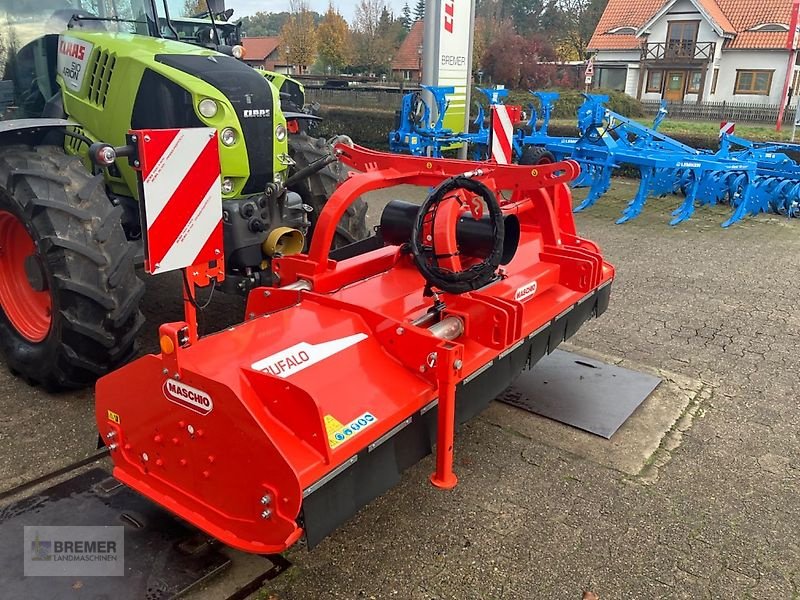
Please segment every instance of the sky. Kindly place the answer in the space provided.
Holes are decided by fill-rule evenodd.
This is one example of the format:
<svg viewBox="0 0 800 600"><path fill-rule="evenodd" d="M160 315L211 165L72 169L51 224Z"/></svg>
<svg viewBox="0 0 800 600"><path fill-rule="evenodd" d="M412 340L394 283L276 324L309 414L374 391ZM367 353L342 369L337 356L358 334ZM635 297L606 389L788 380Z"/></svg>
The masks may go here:
<svg viewBox="0 0 800 600"><path fill-rule="evenodd" d="M242 17L259 11L270 12L280 12L289 10L289 0L225 0L225 8L234 8L234 17ZM333 0L334 5L348 22L352 23L357 0ZM310 9L324 14L328 6L328 0L309 0ZM398 17L406 0L386 0L387 5ZM417 0L409 0L408 3L412 10Z"/></svg>

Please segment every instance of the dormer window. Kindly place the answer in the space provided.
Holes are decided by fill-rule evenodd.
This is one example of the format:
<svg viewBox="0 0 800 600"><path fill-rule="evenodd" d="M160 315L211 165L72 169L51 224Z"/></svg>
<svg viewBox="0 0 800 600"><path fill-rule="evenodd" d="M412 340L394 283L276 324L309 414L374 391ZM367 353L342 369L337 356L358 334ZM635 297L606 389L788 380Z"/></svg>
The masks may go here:
<svg viewBox="0 0 800 600"><path fill-rule="evenodd" d="M620 26L622 27L617 27L607 31L607 34L620 35L635 35L637 30L635 27L627 26Z"/></svg>
<svg viewBox="0 0 800 600"><path fill-rule="evenodd" d="M748 31L769 32L786 32L790 29L787 25L780 23L761 23L750 28Z"/></svg>

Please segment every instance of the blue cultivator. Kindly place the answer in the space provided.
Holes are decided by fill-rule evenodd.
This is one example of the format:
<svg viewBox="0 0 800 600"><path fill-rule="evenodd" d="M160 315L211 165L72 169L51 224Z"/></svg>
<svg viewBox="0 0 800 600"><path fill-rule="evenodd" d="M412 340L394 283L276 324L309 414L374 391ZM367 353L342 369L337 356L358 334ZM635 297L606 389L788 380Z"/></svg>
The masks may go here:
<svg viewBox="0 0 800 600"><path fill-rule="evenodd" d="M761 212L771 212L792 217L800 217L800 165L789 154L800 155L800 145L770 142L760 143L724 133L721 140L718 155L756 163L756 174L754 183L753 202Z"/></svg>
<svg viewBox="0 0 800 600"><path fill-rule="evenodd" d="M478 103L478 115L474 122L477 127L477 131L466 133L455 133L450 129L444 127L443 123L449 103L446 96L455 92L453 87L430 86L422 85L423 89L430 93L436 106L436 120L432 118L434 112L419 91L410 92L405 95L396 122L394 130L389 133L389 145L392 152L441 158L443 150L466 143L471 146L473 160L485 160L488 154L490 132L486 125L486 116L483 106ZM478 88L487 98L490 105L499 104L508 94L508 90L501 88Z"/></svg>
<svg viewBox="0 0 800 600"><path fill-rule="evenodd" d="M525 147L533 145L546 148L558 159L571 158L581 163L582 173L574 185L590 188L587 197L575 210L580 211L592 206L608 191L614 171L624 166L635 168L640 172L640 184L635 196L629 203L616 223L623 223L638 216L643 209L648 197L659 197L679 193L686 194L683 202L672 214L671 224L675 225L691 217L697 204L715 204L726 201L735 207L734 214L722 225L727 226L761 209L753 191L758 165L752 160L745 160L741 153L716 154L692 148L658 131L658 127L666 116L666 108L663 104L650 128L606 108L607 96L585 94L585 101L578 109L579 137L562 137L549 135L548 128L553 105L559 96L555 93L534 92L541 109L542 123L537 123L538 114L532 111L530 134L519 131L515 141L516 151L520 154Z"/></svg>

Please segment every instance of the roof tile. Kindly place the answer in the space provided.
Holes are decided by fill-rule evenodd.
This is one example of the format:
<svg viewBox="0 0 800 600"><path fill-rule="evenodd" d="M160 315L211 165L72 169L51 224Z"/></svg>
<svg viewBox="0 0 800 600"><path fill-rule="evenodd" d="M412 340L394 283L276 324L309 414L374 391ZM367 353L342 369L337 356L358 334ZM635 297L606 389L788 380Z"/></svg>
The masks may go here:
<svg viewBox="0 0 800 600"><path fill-rule="evenodd" d="M391 66L391 70L419 70L421 65L420 60L419 48L422 46L424 25L422 20L418 20L412 26L393 58Z"/></svg>
<svg viewBox="0 0 800 600"><path fill-rule="evenodd" d="M248 60L264 60L280 45L280 38L277 36L272 36L270 37L248 37L242 38L242 43L245 49L245 55Z"/></svg>

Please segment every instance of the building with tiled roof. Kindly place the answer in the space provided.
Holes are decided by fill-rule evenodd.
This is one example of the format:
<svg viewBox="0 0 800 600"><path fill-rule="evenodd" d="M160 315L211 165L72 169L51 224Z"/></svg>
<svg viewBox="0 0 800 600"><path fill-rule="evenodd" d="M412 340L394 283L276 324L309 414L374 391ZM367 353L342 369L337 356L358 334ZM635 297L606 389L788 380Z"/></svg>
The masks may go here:
<svg viewBox="0 0 800 600"><path fill-rule="evenodd" d="M287 74L292 74L292 69L288 62L288 57L285 52L281 52L280 39L277 35L268 37L243 37L242 44L245 50L245 54L244 61L251 66L265 69L265 70Z"/></svg>
<svg viewBox="0 0 800 600"><path fill-rule="evenodd" d="M422 48L424 24L422 20L418 20L412 26L410 30L392 59L391 70L393 79L402 79L406 81L419 82L422 80Z"/></svg>
<svg viewBox="0 0 800 600"><path fill-rule="evenodd" d="M620 90L641 99L665 99L669 101L716 101L779 104L786 99L784 89L790 87L795 92L800 81L789 32L792 27L792 0L629 0L610 0L588 45L588 50L593 53L593 86Z"/></svg>

